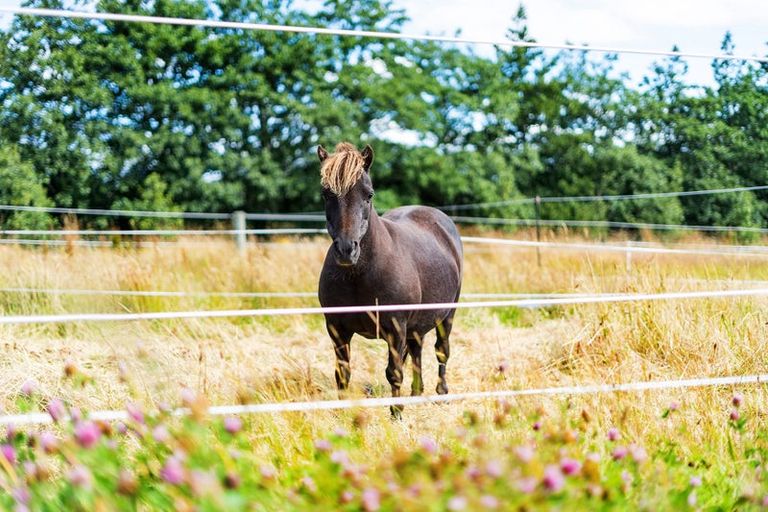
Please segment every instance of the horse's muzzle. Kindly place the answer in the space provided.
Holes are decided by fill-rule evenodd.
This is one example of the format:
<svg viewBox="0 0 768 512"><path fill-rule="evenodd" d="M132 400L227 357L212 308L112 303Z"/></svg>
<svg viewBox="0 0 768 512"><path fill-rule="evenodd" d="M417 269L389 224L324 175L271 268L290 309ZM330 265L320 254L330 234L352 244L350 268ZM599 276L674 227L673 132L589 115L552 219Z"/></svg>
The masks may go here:
<svg viewBox="0 0 768 512"><path fill-rule="evenodd" d="M338 265L343 266L351 266L356 264L360 254L360 246L358 241L350 240L346 240L338 237L333 243L335 260Z"/></svg>

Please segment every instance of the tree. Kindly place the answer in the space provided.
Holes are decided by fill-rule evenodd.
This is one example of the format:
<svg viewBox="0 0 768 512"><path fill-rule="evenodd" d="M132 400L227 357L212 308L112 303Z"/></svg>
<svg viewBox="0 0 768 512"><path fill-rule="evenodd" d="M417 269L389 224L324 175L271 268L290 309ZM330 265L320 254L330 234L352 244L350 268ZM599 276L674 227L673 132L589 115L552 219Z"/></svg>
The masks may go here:
<svg viewBox="0 0 768 512"><path fill-rule="evenodd" d="M21 161L18 150L15 146L7 143L0 143L0 204L7 205L42 207L52 206L46 195L43 184L31 165ZM4 211L0 217L3 229L51 229L52 219L47 213L32 211Z"/></svg>

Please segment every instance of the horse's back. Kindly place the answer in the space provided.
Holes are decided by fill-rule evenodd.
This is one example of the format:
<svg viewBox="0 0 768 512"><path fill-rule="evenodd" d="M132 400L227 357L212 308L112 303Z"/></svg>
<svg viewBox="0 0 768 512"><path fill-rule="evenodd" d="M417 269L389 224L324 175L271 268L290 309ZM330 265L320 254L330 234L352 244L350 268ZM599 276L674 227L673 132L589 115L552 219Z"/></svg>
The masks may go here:
<svg viewBox="0 0 768 512"><path fill-rule="evenodd" d="M408 254L419 271L422 291L422 302L451 302L457 300L461 285L463 252L460 235L453 221L444 213L434 208L421 206L406 206L392 210L383 216L387 226L402 254Z"/></svg>
<svg viewBox="0 0 768 512"><path fill-rule="evenodd" d="M381 217L392 223L399 228L406 231L411 231L410 236L427 239L432 238L441 246L449 251L458 265L459 271L461 270L462 246L460 235L453 221L443 212L435 208L423 206L404 206L391 210Z"/></svg>

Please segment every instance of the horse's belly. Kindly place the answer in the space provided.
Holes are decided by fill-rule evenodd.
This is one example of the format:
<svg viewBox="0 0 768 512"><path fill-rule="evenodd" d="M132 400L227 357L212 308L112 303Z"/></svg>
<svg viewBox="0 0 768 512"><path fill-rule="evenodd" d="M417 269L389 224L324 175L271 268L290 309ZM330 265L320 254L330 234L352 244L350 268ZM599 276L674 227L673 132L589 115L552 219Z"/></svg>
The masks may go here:
<svg viewBox="0 0 768 512"><path fill-rule="evenodd" d="M354 333L369 339L373 339L383 337L381 326L387 319L378 318L378 326L375 312L370 314L365 313L359 314L349 314L339 315L335 321L345 326L345 328Z"/></svg>

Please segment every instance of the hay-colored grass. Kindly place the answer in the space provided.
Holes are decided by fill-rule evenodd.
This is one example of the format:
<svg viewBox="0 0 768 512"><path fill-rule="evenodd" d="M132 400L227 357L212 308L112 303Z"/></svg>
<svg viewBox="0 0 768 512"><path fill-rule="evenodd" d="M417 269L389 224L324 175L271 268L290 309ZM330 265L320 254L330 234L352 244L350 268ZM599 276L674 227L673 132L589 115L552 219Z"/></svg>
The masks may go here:
<svg viewBox="0 0 768 512"><path fill-rule="evenodd" d="M333 352L320 317L282 317L261 319L199 320L8 327L0 328L0 406L11 412L20 386L28 378L39 382L42 396L59 396L86 410L120 408L129 400L177 404L180 389L187 387L201 391L215 404L334 399ZM764 372L767 342L768 301L762 297L586 305L532 310L476 309L459 311L452 337L452 354L448 366L449 389L455 392ZM0 287L76 288L208 291L314 291L327 241L321 238L294 244L291 239L252 248L239 257L230 241L182 242L176 247L137 250L117 249L32 250L0 246L0 263L8 270L0 280ZM768 267L761 258L634 255L629 270L623 254L543 249L541 268L534 249L495 249L467 246L464 292L654 292L725 287L727 283L708 285L694 279L768 279ZM591 433L619 424L628 439L648 444L671 434L687 449L724 449L730 436L723 426L729 389L705 388L574 397L533 397L512 401L521 410L519 430L530 428L522 412L537 406L554 418L564 405L589 411ZM316 304L313 299L271 299L101 297L3 293L0 302L5 314L210 309ZM311 457L311 439L340 426L349 426L358 411L253 416L247 419L254 450L273 460L300 465ZM406 407L403 422L390 422L388 410L367 410L366 456L374 459L425 434L442 440L468 407L490 418L494 403L455 404ZM352 396L387 396L385 343L355 337L352 344ZM687 430L670 434L658 417L672 401L680 403ZM432 337L424 354L425 389L431 393L437 381ZM65 361L75 365L95 382L74 390L63 374ZM747 409L756 413L766 397L761 387L744 387ZM765 416L756 414L749 428L764 428ZM740 461L728 461L726 471L738 471ZM410 387L408 371L404 391Z"/></svg>

